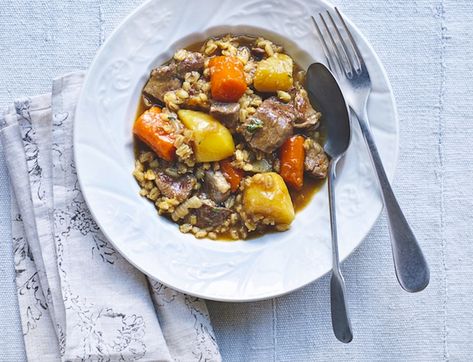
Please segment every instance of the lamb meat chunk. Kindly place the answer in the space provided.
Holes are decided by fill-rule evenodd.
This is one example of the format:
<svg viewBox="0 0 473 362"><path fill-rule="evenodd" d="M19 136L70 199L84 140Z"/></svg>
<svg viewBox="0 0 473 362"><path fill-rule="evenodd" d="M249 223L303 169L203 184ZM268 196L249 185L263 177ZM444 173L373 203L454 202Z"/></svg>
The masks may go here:
<svg viewBox="0 0 473 362"><path fill-rule="evenodd" d="M177 77L183 79L186 73L194 71L200 72L204 69L205 57L201 53L188 51L185 58L181 61L178 61L176 71Z"/></svg>
<svg viewBox="0 0 473 362"><path fill-rule="evenodd" d="M254 115L248 118L246 125L243 125L244 129L243 135L253 148L267 153L271 153L281 146L287 138L293 135L293 126L296 116L292 105L283 103L275 97L270 97L264 101L257 109Z"/></svg>
<svg viewBox="0 0 473 362"><path fill-rule="evenodd" d="M217 203L217 204L223 202L230 196L231 190L231 186L226 179L221 171L211 171L209 170L205 172L204 181L204 189L210 199Z"/></svg>
<svg viewBox="0 0 473 362"><path fill-rule="evenodd" d="M155 182L160 192L165 196L169 198L174 198L180 202L181 202L188 198L193 188L196 181L192 176L188 175L182 176L178 178L174 178L162 172L157 172Z"/></svg>
<svg viewBox="0 0 473 362"><path fill-rule="evenodd" d="M233 130L236 129L238 124L240 107L239 103L228 103L213 101L210 106L210 114L221 122L227 127Z"/></svg>
<svg viewBox="0 0 473 362"><path fill-rule="evenodd" d="M204 203L201 207L195 210L195 214L197 219L196 226L200 228L215 227L222 225L226 220L228 220L232 212L229 208L215 206L209 203Z"/></svg>
<svg viewBox="0 0 473 362"><path fill-rule="evenodd" d="M143 93L148 96L150 96L159 101L163 102L164 95L166 92L175 90L181 88L182 84L181 80L178 79L176 75L176 63L170 63L170 64L161 66L156 68L152 70L151 75L147 83L144 88Z"/></svg>
<svg viewBox="0 0 473 362"><path fill-rule="evenodd" d="M320 113L316 112L310 103L307 93L304 89L298 89L295 93L293 103L296 114L296 120L294 124L294 128L306 128L316 126L319 122L320 117Z"/></svg>
<svg viewBox="0 0 473 362"><path fill-rule="evenodd" d="M164 94L169 91L178 90L182 85L182 79L184 79L186 73L193 71L203 71L205 59L203 55L197 52L187 52L185 58L180 61L173 60L168 64L160 66L152 70L150 77L144 88L143 92L146 96L151 97L163 103Z"/></svg>
<svg viewBox="0 0 473 362"><path fill-rule="evenodd" d="M311 176L318 179L325 178L327 175L329 161L327 156L324 151L321 145L311 139L307 139L304 144L305 152L305 156L304 167L306 172Z"/></svg>

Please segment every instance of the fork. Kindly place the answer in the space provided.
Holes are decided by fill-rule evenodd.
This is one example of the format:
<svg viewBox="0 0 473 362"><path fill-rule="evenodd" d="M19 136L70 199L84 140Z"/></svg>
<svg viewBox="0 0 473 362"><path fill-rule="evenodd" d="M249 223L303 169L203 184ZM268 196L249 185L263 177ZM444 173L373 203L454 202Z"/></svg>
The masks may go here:
<svg viewBox="0 0 473 362"><path fill-rule="evenodd" d="M391 187L384 168L368 122L367 103L371 90L371 82L368 70L360 50L353 36L339 10L334 8L338 18L338 25L330 11L318 14L326 34L325 37L315 18L311 17L321 41L329 67L335 74L339 82L351 112L356 116L371 157L381 190L388 218L394 264L397 278L402 288L409 292L417 292L422 290L428 285L430 277L429 268L418 243L398 203Z"/></svg>

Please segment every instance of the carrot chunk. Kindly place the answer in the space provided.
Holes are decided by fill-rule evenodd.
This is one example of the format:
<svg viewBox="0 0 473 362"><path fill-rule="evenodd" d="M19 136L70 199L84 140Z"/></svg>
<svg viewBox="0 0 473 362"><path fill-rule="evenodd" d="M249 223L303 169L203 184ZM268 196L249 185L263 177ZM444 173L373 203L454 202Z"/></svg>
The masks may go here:
<svg viewBox="0 0 473 362"><path fill-rule="evenodd" d="M133 133L153 150L157 155L165 160L170 161L174 159L176 149L174 145L175 135L169 132L172 126L170 122L165 115L161 113L161 109L158 107L152 107L141 115L135 122L133 129Z"/></svg>
<svg viewBox="0 0 473 362"><path fill-rule="evenodd" d="M280 174L286 183L297 189L301 189L303 185L304 161L305 156L304 143L304 137L300 135L295 135L285 141L281 148L280 157Z"/></svg>
<svg viewBox="0 0 473 362"><path fill-rule="evenodd" d="M226 56L218 56L213 58L209 61L209 65L211 82L211 93L213 98L218 101L227 102L237 102L239 99L245 92L247 88L243 67L243 63L236 57Z"/></svg>
<svg viewBox="0 0 473 362"><path fill-rule="evenodd" d="M228 158L224 160L220 161L220 167L224 176L228 182L229 182L231 187L231 191L234 192L238 190L241 181L244 176L244 171L240 169L238 169L232 166L231 162Z"/></svg>

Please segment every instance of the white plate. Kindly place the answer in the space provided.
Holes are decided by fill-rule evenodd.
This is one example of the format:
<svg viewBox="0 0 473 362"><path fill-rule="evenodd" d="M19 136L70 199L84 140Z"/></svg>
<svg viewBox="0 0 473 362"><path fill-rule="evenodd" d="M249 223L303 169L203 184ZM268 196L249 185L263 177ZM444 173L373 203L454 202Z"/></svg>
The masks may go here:
<svg viewBox="0 0 473 362"><path fill-rule="evenodd" d="M147 1L130 15L114 32L98 53L89 70L77 109L74 137L75 159L81 187L88 205L101 229L121 254L144 273L179 291L213 300L230 301L249 301L269 298L293 291L319 278L331 269L330 237L326 186L321 190L304 210L298 214L290 230L283 233L275 233L250 241L226 242L202 240L180 233L176 225L158 215L152 203L139 196L139 188L132 175L134 164L132 126L141 90L152 68L168 60L176 49L214 35L230 32L264 36L284 45L286 50L304 68L314 61L323 61L322 49L313 31L309 16L331 6L323 1L251 0L246 1L214 0L187 1L183 0ZM382 205L366 150L356 127L336 188L341 258L345 258L359 245L379 216ZM355 27L350 25L359 40L373 83L373 91L369 100L369 117L388 175L393 176L398 152L398 122L392 91L382 65L373 50Z"/></svg>

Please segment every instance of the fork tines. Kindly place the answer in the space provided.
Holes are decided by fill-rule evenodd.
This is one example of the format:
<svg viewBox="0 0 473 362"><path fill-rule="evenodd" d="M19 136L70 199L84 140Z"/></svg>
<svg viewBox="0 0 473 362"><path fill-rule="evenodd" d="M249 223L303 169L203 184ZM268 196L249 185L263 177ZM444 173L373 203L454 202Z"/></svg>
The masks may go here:
<svg viewBox="0 0 473 362"><path fill-rule="evenodd" d="M325 13L318 13L322 26L321 28L314 16L311 16L317 32L321 40L326 58L330 69L335 72L340 72L350 79L354 76L353 72L360 74L365 65L359 49L339 10L336 6L334 9L337 15L339 26L329 10ZM324 37L324 32L328 35Z"/></svg>

